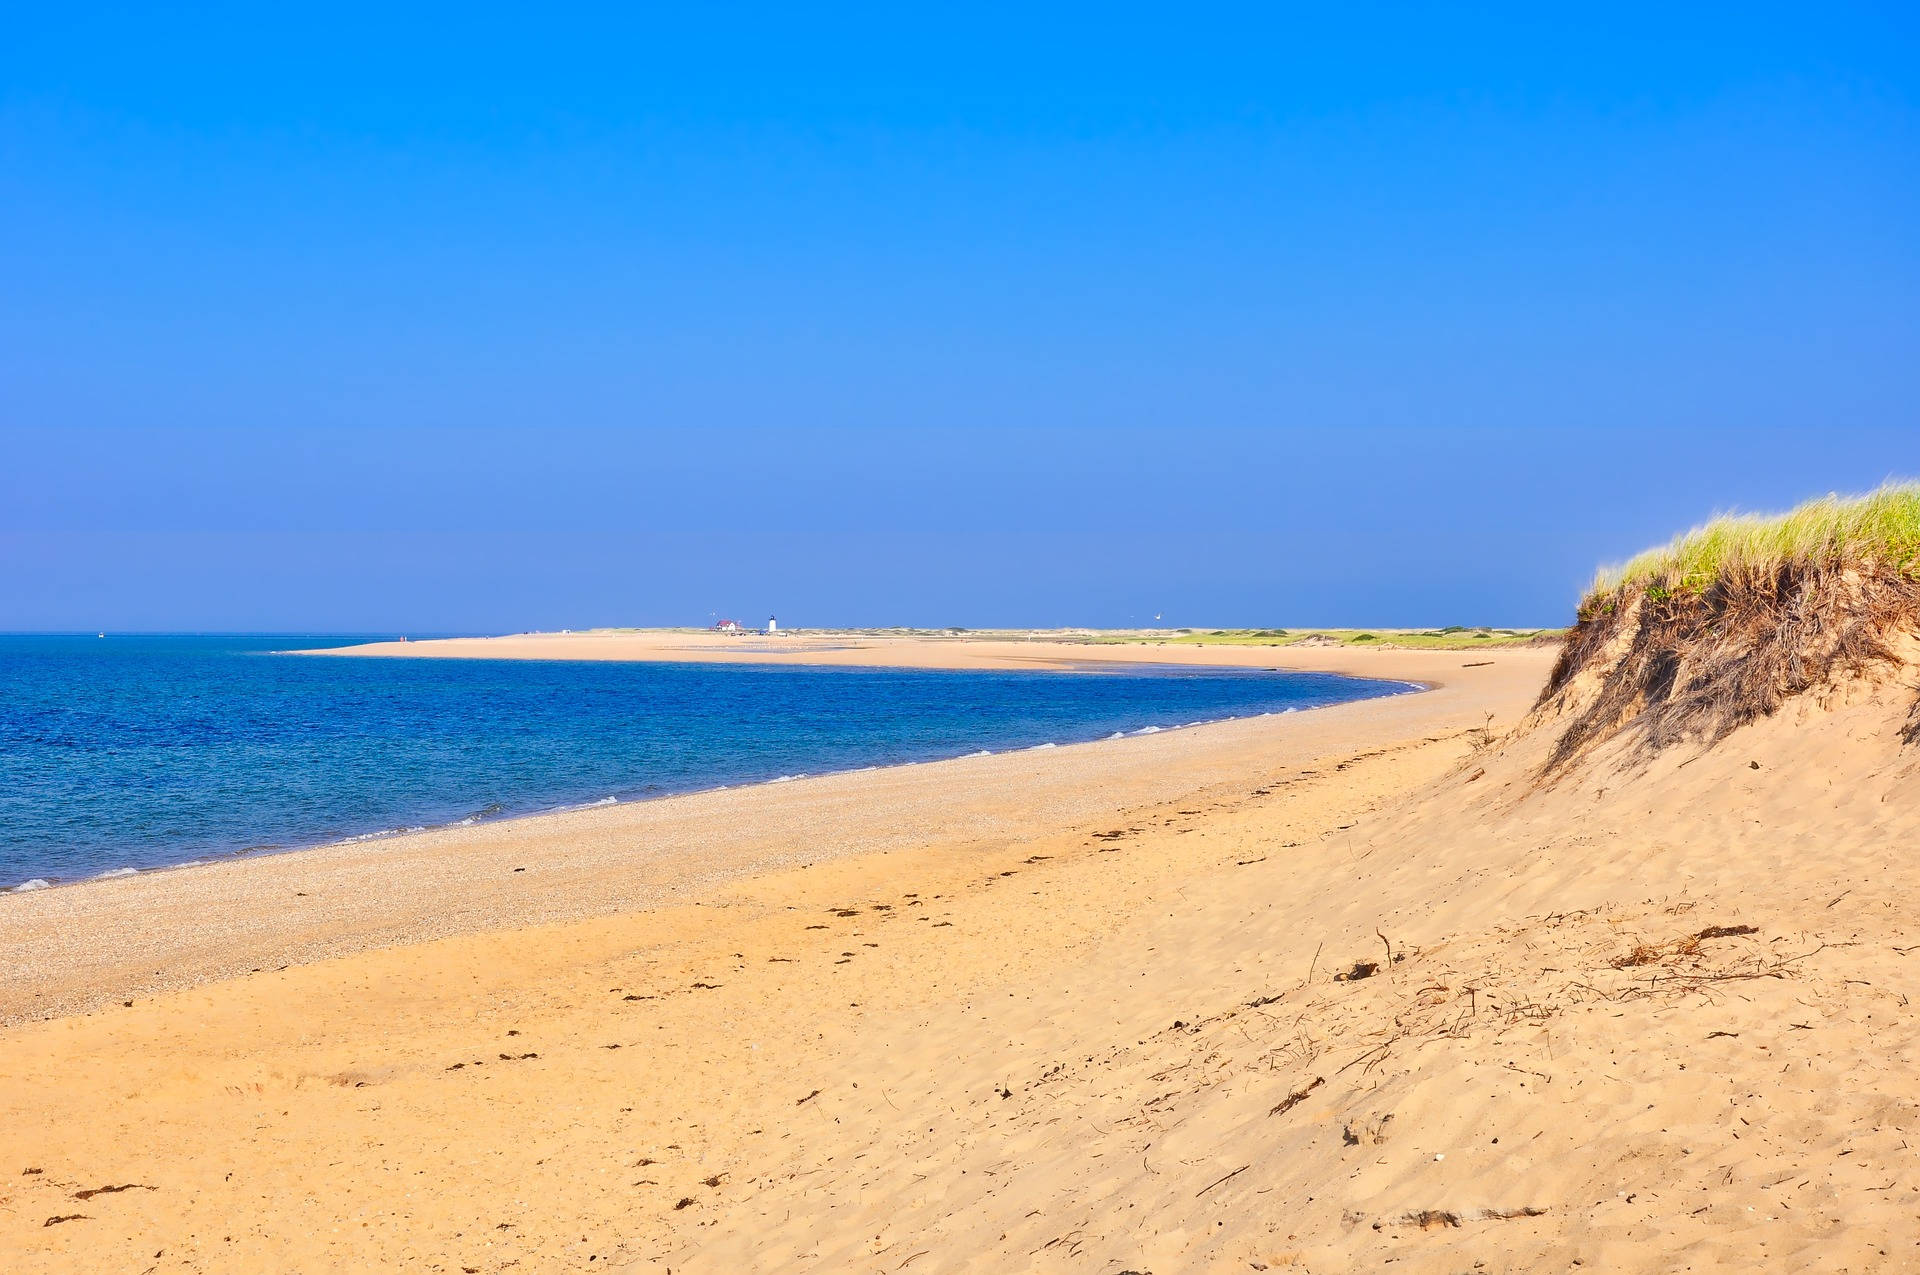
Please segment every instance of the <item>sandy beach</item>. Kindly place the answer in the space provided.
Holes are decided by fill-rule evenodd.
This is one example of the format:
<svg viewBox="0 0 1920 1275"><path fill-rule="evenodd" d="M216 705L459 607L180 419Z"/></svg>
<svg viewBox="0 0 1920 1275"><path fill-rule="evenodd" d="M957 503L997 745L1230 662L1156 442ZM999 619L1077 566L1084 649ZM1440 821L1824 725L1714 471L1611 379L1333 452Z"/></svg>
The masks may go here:
<svg viewBox="0 0 1920 1275"><path fill-rule="evenodd" d="M258 5L227 9L9 7L0 74L0 1275L1920 1275L1920 6L1238 6L1221 15L1151 7Z"/></svg>
<svg viewBox="0 0 1920 1275"><path fill-rule="evenodd" d="M1910 1004L1915 762L1897 738L1911 687L1870 681L1744 730L1732 745L1588 767L1541 785L1549 736L1529 714L1556 653L1220 649L1205 657L1421 681L1431 692L1136 738L809 780L255 859L6 898L0 928L11 978L0 1013L0 1250L16 1270L1142 1270L1908 1269L1920 1256L1906 1146L1920 1128L1920 1036ZM1081 660L1084 649L927 642L887 658L954 661ZM1165 659L1151 648L1100 648L1101 658ZM875 662L873 647L802 658Z"/></svg>
<svg viewBox="0 0 1920 1275"><path fill-rule="evenodd" d="M723 634L704 630L596 630L590 631L380 642L321 649L306 653L336 657L391 658L566 660L780 664L968 670L1063 670L1116 665L1147 665L1293 669L1370 676L1419 676L1382 670L1424 668L1441 680L1480 656L1455 650L1424 652L1398 650L1385 665L1370 657L1391 646L1391 634L1376 648L1293 643L1197 644L1140 639L1117 641L1039 631L1024 637L943 635L921 632L894 634L842 631ZM1437 664L1409 663L1403 656L1441 655Z"/></svg>

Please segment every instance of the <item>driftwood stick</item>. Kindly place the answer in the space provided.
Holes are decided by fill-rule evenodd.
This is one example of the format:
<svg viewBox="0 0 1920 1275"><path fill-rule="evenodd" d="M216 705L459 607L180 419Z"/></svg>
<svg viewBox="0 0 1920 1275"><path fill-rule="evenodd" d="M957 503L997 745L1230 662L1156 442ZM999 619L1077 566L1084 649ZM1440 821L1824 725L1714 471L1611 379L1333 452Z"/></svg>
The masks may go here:
<svg viewBox="0 0 1920 1275"><path fill-rule="evenodd" d="M1244 1165L1212 1183L1197 1193L1195 1198L1203 1196L1208 1192L1243 1172L1251 1166Z"/></svg>

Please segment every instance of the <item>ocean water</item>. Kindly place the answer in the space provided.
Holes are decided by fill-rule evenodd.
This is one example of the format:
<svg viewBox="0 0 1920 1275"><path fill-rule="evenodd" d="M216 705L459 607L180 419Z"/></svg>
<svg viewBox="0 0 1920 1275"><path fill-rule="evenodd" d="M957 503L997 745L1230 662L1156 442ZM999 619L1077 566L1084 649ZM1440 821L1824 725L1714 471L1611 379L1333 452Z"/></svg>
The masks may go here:
<svg viewBox="0 0 1920 1275"><path fill-rule="evenodd" d="M353 644L371 637L0 636L0 891L555 809L884 765L1059 744L1406 692L1408 685L1293 672L1188 670L993 673L730 665L324 658L282 654L292 648Z"/></svg>

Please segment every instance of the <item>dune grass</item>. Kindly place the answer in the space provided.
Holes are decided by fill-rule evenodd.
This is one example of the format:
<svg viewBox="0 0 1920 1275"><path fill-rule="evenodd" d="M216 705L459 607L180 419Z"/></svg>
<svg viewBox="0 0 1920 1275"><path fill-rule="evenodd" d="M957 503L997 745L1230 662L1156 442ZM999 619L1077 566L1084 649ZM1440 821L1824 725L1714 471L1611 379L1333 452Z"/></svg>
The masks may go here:
<svg viewBox="0 0 1920 1275"><path fill-rule="evenodd" d="M1187 630L1172 636L1130 639L1137 641L1158 641L1173 645L1287 646L1316 639L1354 646L1387 646L1416 649L1469 650L1518 645L1559 635L1557 630L1471 628L1461 625L1442 629L1410 630L1303 629L1265 629Z"/></svg>
<svg viewBox="0 0 1920 1275"><path fill-rule="evenodd" d="M1701 592L1717 582L1772 572L1784 567L1815 568L1865 567L1920 578L1920 482L1898 481L1858 496L1831 495L1806 502L1783 514L1724 514L1623 564L1600 571L1589 591L1582 609L1631 589L1643 589L1655 597Z"/></svg>
<svg viewBox="0 0 1920 1275"><path fill-rule="evenodd" d="M1826 496L1777 515L1726 514L1597 576L1540 699L1541 706L1557 701L1571 714L1545 770L1550 773L1628 730L1651 752L1685 741L1710 746L1801 694L1902 662L1896 633L1920 631L1920 482L1890 482L1864 496ZM1907 733L1920 743L1920 707Z"/></svg>

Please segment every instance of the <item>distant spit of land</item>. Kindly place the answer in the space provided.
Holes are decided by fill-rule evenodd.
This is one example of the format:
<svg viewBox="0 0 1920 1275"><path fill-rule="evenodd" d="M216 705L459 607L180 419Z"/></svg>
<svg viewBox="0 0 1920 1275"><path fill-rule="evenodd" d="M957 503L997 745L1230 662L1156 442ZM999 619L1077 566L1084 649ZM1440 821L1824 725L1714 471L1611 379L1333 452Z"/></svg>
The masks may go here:
<svg viewBox="0 0 1920 1275"><path fill-rule="evenodd" d="M319 650L315 654L381 657L736 662L968 669L1075 668L1091 664L1142 663L1260 666L1278 648L1295 655L1373 650L1471 651L1558 644L1563 630L1454 627L1438 629L1208 629L1146 630L1046 629L795 629L776 632L617 628L375 643ZM1307 659L1311 667L1343 669L1349 665L1337 656Z"/></svg>

